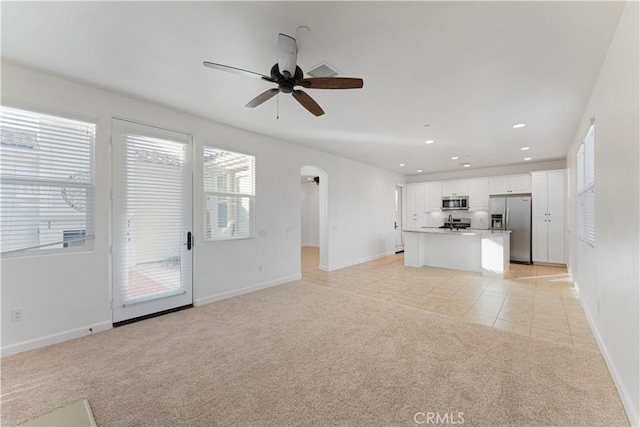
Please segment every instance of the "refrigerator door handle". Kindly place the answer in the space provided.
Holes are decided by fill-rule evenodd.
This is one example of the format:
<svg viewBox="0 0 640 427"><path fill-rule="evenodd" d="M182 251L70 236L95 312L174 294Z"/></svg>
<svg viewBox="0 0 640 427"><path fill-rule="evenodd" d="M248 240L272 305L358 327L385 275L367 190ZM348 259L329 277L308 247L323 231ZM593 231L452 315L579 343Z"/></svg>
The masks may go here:
<svg viewBox="0 0 640 427"><path fill-rule="evenodd" d="M507 207L503 208L502 217L502 229L505 230L506 230L506 208Z"/></svg>
<svg viewBox="0 0 640 427"><path fill-rule="evenodd" d="M505 226L505 230L506 230L510 229L508 228L509 220L509 209L507 206L506 211L506 217Z"/></svg>

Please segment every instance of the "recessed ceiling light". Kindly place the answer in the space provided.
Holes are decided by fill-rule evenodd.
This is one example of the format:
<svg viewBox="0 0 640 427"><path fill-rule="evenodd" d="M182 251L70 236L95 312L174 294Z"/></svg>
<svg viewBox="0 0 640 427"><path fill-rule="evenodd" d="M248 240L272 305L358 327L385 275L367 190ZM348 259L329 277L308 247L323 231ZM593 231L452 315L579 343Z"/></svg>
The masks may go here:
<svg viewBox="0 0 640 427"><path fill-rule="evenodd" d="M405 165L406 164L402 163L398 165L401 167L404 167Z"/></svg>
<svg viewBox="0 0 640 427"><path fill-rule="evenodd" d="M454 156L450 158L452 159L450 160L456 160L460 158L458 156Z"/></svg>
<svg viewBox="0 0 640 427"><path fill-rule="evenodd" d="M433 144L434 142L434 140L427 140L426 139L425 144Z"/></svg>
<svg viewBox="0 0 640 427"><path fill-rule="evenodd" d="M471 164L467 163L462 166L464 167L470 167L470 165Z"/></svg>
<svg viewBox="0 0 640 427"><path fill-rule="evenodd" d="M423 172L423 170L419 169L416 171L419 173Z"/></svg>
<svg viewBox="0 0 640 427"><path fill-rule="evenodd" d="M527 157L523 159L526 161L529 161L533 159L531 157Z"/></svg>
<svg viewBox="0 0 640 427"><path fill-rule="evenodd" d="M522 128L526 126L526 124L520 123L521 124L517 124L513 125L513 128L518 129L518 128Z"/></svg>
<svg viewBox="0 0 640 427"><path fill-rule="evenodd" d="M300 26L298 27L297 28L297 33L300 35L305 35L309 33L310 32L310 28L306 26Z"/></svg>
<svg viewBox="0 0 640 427"><path fill-rule="evenodd" d="M521 150L524 151L528 150L531 148L527 146L528 147L521 147Z"/></svg>

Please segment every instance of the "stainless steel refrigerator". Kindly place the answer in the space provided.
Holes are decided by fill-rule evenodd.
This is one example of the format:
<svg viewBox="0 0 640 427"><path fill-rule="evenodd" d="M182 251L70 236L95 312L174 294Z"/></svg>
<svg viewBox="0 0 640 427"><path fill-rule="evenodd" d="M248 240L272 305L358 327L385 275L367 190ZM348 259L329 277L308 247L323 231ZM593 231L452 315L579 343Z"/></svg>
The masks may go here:
<svg viewBox="0 0 640 427"><path fill-rule="evenodd" d="M531 264L531 231L532 227L531 214L531 196L526 195L514 196L491 196L489 202L490 228L497 229L511 230L510 237L510 261Z"/></svg>

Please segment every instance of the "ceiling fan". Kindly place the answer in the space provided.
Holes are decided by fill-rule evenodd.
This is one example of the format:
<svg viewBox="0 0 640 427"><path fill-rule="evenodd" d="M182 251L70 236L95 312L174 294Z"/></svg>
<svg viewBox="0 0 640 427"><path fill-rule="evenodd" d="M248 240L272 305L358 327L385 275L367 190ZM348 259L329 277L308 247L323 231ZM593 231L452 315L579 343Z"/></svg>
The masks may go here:
<svg viewBox="0 0 640 427"><path fill-rule="evenodd" d="M324 111L307 93L300 89L294 89L298 86L309 89L358 89L363 87L363 80L359 78L325 77L311 78L304 78L304 74L301 68L297 66L297 44L294 38L284 34L278 34L277 54L278 62L271 67L270 76L230 66L204 61L203 65L210 68L259 78L271 82L276 83L278 87L267 90L249 102L245 107L254 108L268 100L280 92L285 93L290 93L303 107L316 116L324 115Z"/></svg>

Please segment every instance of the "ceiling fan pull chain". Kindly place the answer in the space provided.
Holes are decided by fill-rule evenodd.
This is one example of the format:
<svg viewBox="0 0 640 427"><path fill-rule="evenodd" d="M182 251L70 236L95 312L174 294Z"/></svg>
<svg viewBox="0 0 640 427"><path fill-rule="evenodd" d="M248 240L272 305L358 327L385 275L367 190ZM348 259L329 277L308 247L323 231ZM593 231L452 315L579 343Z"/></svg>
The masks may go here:
<svg viewBox="0 0 640 427"><path fill-rule="evenodd" d="M277 100L277 120L279 120L279 92L276 96Z"/></svg>

